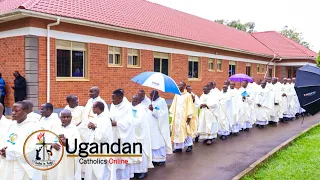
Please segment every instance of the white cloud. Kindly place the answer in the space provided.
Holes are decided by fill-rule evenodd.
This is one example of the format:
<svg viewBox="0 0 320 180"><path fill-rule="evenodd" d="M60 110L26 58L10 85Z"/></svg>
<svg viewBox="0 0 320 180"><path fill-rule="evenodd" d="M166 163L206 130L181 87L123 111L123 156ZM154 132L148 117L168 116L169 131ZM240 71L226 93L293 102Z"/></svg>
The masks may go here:
<svg viewBox="0 0 320 180"><path fill-rule="evenodd" d="M311 44L313 50L317 52L320 50L320 26L319 13L320 1L312 0L263 0L265 1L257 0L191 0L148 0L174 9L175 9L213 21L218 19L235 20L240 20L243 22L247 22L251 21L256 23L256 31L268 31L272 30L279 31L286 25L290 27L293 27L303 34L304 40Z"/></svg>

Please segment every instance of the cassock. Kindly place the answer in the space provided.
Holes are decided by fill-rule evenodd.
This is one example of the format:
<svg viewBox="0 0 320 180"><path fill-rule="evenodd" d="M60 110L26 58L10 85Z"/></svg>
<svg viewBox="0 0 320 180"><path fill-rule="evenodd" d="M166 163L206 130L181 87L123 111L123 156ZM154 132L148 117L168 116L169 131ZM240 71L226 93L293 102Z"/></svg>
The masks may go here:
<svg viewBox="0 0 320 180"><path fill-rule="evenodd" d="M200 103L199 105L200 100L198 96L192 92L191 91L191 95L195 97L195 99L193 103L194 107L193 105L194 108L192 117L192 121L196 122L195 123L195 128L192 136L194 137L198 135L197 130L198 132L199 122L199 116L198 118L199 114L198 115L199 111Z"/></svg>
<svg viewBox="0 0 320 180"><path fill-rule="evenodd" d="M39 122L41 118L41 115L34 112L30 112L27 116L27 119L30 120L37 122Z"/></svg>
<svg viewBox="0 0 320 180"><path fill-rule="evenodd" d="M78 157L76 158L67 158L68 152L66 151L66 147L62 147L61 147L59 151L60 151L64 148L64 154L61 161L60 162L54 169L48 170L51 171L50 176L47 177L47 180L58 180L56 179L63 180L81 180L81 165ZM57 135L61 135L62 134L68 139L69 151L74 151L75 145L75 139L77 140L77 144L78 146L81 142L80 138L80 134L77 127L72 122L67 126L66 127L62 126L58 127L52 131ZM60 157L58 152L53 148L52 149L53 155L52 160L58 160ZM58 142L58 141L57 137L54 141L54 142ZM78 155L78 152L73 153Z"/></svg>
<svg viewBox="0 0 320 180"><path fill-rule="evenodd" d="M153 162L165 162L166 160L166 154L172 154L172 145L170 137L170 129L169 122L168 107L166 102L164 98L158 97L155 101L151 101L154 108L152 112L149 109L149 112L151 112L151 116L149 120L149 125L151 137L152 159Z"/></svg>
<svg viewBox="0 0 320 180"><path fill-rule="evenodd" d="M97 116L96 115L95 113L94 115L92 108L94 103L98 101L99 101L103 103L105 107L104 112L106 112L108 115L109 110L108 109L107 103L99 96L95 98L93 99L94 98L90 98L87 102L86 106L85 107L85 113L84 118L87 119L91 119Z"/></svg>
<svg viewBox="0 0 320 180"><path fill-rule="evenodd" d="M130 104L131 106L131 102L129 102L127 98L124 96L123 97L123 102L127 104ZM110 112L113 110L114 106L113 102L110 107ZM144 104L145 104L145 103L144 102ZM148 105L148 107L149 107L149 106Z"/></svg>
<svg viewBox="0 0 320 180"><path fill-rule="evenodd" d="M255 100L257 92L257 88L258 90L259 86L254 87L256 88L249 87L245 88L241 87L239 90L241 96L245 96L245 100L241 100L240 103L240 109L239 122L241 127L239 127L245 129L248 128L252 128L252 125L256 122L256 118L255 105L256 105Z"/></svg>
<svg viewBox="0 0 320 180"><path fill-rule="evenodd" d="M286 94L286 96L282 97L283 106L283 110L282 110L284 115L282 116L288 118L293 118L295 116L294 109L294 101L293 97L295 92L293 92L293 90L290 84L287 83L282 85L282 92Z"/></svg>
<svg viewBox="0 0 320 180"><path fill-rule="evenodd" d="M218 115L219 106L217 97L212 96L209 92L209 94L202 94L200 98L200 106L201 104L205 104L209 107L207 108L201 108L200 110L199 121L199 125L198 132L200 135L199 139L212 139L217 138L218 128Z"/></svg>
<svg viewBox="0 0 320 180"><path fill-rule="evenodd" d="M40 125L42 129L52 131L53 129L61 126L61 120L59 118L57 113L53 113L48 117L42 117L40 120Z"/></svg>
<svg viewBox="0 0 320 180"><path fill-rule="evenodd" d="M41 129L39 122L37 123L33 121L27 119L20 123L17 123L17 121L13 121L10 127L6 136L6 143L5 147L7 147L6 152L6 158L2 160L3 166L0 170L0 175L1 179L8 180L42 180L42 171L37 170L35 169L27 163L24 157L23 150L24 144L29 135L36 131ZM29 140L26 146L26 155L29 160L36 159L36 151L37 135L33 135Z"/></svg>
<svg viewBox="0 0 320 180"><path fill-rule="evenodd" d="M68 104L65 108L66 109L70 110L72 114L72 123L77 126L84 121L85 117L85 108L82 106L77 106L73 108L70 108Z"/></svg>
<svg viewBox="0 0 320 180"><path fill-rule="evenodd" d="M110 112L110 116L111 120L117 121L117 125L112 127L113 135L113 142L119 143L118 142L119 139L120 143L120 144L127 143L131 144L132 147L134 142L136 142L133 120L132 115L132 105L128 102L122 101L119 105L114 105ZM125 179L129 180L129 179L134 177L134 163L138 163L137 158L131 157L129 158L114 158L116 161L117 159L124 160L128 160L128 164L113 164L112 169L111 176L111 180ZM122 154L121 150L120 151Z"/></svg>
<svg viewBox="0 0 320 180"><path fill-rule="evenodd" d="M134 129L136 140L137 143L141 143L142 145L142 158L138 159L142 162L135 163L134 166L134 173L146 173L148 170L148 168L152 168L154 167L152 163L152 156L151 141L149 124L147 116L147 112L144 105L140 103L140 104L137 105L132 107L132 116L134 125ZM140 149L136 149L135 153L140 153Z"/></svg>
<svg viewBox="0 0 320 180"><path fill-rule="evenodd" d="M213 88L215 89L211 89L209 93L211 95L216 95L221 93L221 91L217 88Z"/></svg>
<svg viewBox="0 0 320 180"><path fill-rule="evenodd" d="M278 119L283 117L282 106L282 98L281 83L278 82L272 86L272 90L274 99L274 104L272 107L272 113L271 111L270 121L277 122L280 120ZM279 105L274 105L276 104L278 104Z"/></svg>
<svg viewBox="0 0 320 180"><path fill-rule="evenodd" d="M145 98L144 98L142 102L141 100L141 104L145 106L147 110L148 109L149 109L150 104L151 106L151 101L146 95Z"/></svg>
<svg viewBox="0 0 320 180"><path fill-rule="evenodd" d="M82 124L78 127L81 137L85 142L92 143L97 143L99 151L100 151L101 146L99 145L102 143L108 143L110 147L113 142L113 136L112 127L110 119L108 115L108 111L104 111L104 112L89 120L89 122ZM85 178L83 179L90 180L96 179L99 180L109 179L111 174L112 169L112 165L110 164L103 164L97 163L99 164L86 164L85 167ZM96 129L94 130L90 129L87 127L89 123L90 122L96 125ZM108 154L108 148L107 146L103 146L103 154ZM94 158L88 157L88 159L97 160L100 158Z"/></svg>
<svg viewBox="0 0 320 180"><path fill-rule="evenodd" d="M227 92L225 93L221 93L219 100L219 105L218 124L218 133L219 135L228 136L230 133L230 121L232 117L232 102L231 97Z"/></svg>
<svg viewBox="0 0 320 180"><path fill-rule="evenodd" d="M293 110L296 115L298 113L299 114L303 112L305 112L305 111L302 107L301 109L300 103L298 97L294 88L295 84L293 83L290 84L292 88L293 96L294 110Z"/></svg>
<svg viewBox="0 0 320 180"><path fill-rule="evenodd" d="M241 104L241 100L242 102L241 96L239 92L240 91L235 88L233 89L230 88L227 92L231 99L232 108L231 113L232 111L232 115L230 120L230 124L231 132L234 133L238 133L240 130L240 124L239 119Z"/></svg>
<svg viewBox="0 0 320 180"><path fill-rule="evenodd" d="M193 143L192 137L194 134L195 126L195 122L193 118L192 120L194 108L193 101L191 95L186 90L180 95L175 95L171 106L169 112L171 113L172 119L172 123L171 130L172 134L171 139L174 143L175 149L183 149L185 145L186 146L190 146L194 144ZM191 118L189 125L187 125L187 118Z"/></svg>
<svg viewBox="0 0 320 180"><path fill-rule="evenodd" d="M270 113L274 104L274 100L270 91L268 90L270 89L260 87L256 99L256 104L260 104L262 106L260 107L256 106L256 115L257 119L256 123L259 125L267 125L270 118Z"/></svg>

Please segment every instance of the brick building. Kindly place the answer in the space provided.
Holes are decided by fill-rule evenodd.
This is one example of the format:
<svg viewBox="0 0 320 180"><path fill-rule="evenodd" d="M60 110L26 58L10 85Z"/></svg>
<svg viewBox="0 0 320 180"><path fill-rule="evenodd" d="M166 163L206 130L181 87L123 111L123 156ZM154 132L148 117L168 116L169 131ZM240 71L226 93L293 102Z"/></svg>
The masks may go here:
<svg viewBox="0 0 320 180"><path fill-rule="evenodd" d="M0 5L0 70L7 84L6 106L11 107L13 103L13 92L11 88L13 81L12 71L18 70L27 80L28 99L32 100L36 106L48 101L58 108L65 107L65 96L71 93L79 96L81 106L85 104L88 98L89 87L96 85L100 87L102 97L111 103L111 94L114 89L122 87L129 99L141 86L129 81L133 77L144 71L158 71L169 75L176 81L183 81L192 86L195 92L200 96L202 87L210 81L215 81L220 89L224 80L234 73L244 73L261 80L264 76L293 77L296 69L308 63L315 64L316 53L284 37L276 32L265 32L249 34L217 23L143 0L107 0L94 2L83 0L78 1L14 0L1 0ZM161 93L165 98L173 98L171 94Z"/></svg>

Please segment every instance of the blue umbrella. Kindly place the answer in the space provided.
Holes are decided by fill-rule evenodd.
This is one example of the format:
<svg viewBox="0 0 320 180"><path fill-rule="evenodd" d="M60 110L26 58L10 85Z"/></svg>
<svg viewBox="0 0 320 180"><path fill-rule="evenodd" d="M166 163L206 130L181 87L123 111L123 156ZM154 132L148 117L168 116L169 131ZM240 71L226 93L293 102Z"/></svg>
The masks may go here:
<svg viewBox="0 0 320 180"><path fill-rule="evenodd" d="M177 85L174 80L170 77L166 75L159 72L144 72L140 74L131 79L131 81L135 82L143 86L149 87L165 92L176 94L180 95L181 94L179 89Z"/></svg>

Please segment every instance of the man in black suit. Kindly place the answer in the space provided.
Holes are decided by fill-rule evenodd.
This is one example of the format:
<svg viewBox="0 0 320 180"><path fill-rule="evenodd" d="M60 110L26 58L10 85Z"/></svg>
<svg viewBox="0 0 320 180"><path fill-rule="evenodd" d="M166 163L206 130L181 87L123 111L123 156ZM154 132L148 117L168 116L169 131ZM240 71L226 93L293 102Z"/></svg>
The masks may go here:
<svg viewBox="0 0 320 180"><path fill-rule="evenodd" d="M17 71L16 70L13 74L13 75L15 78L14 82L14 86L11 87L14 89L14 94L15 102L21 101L25 100L27 95L26 90L26 79L20 75L21 74Z"/></svg>

